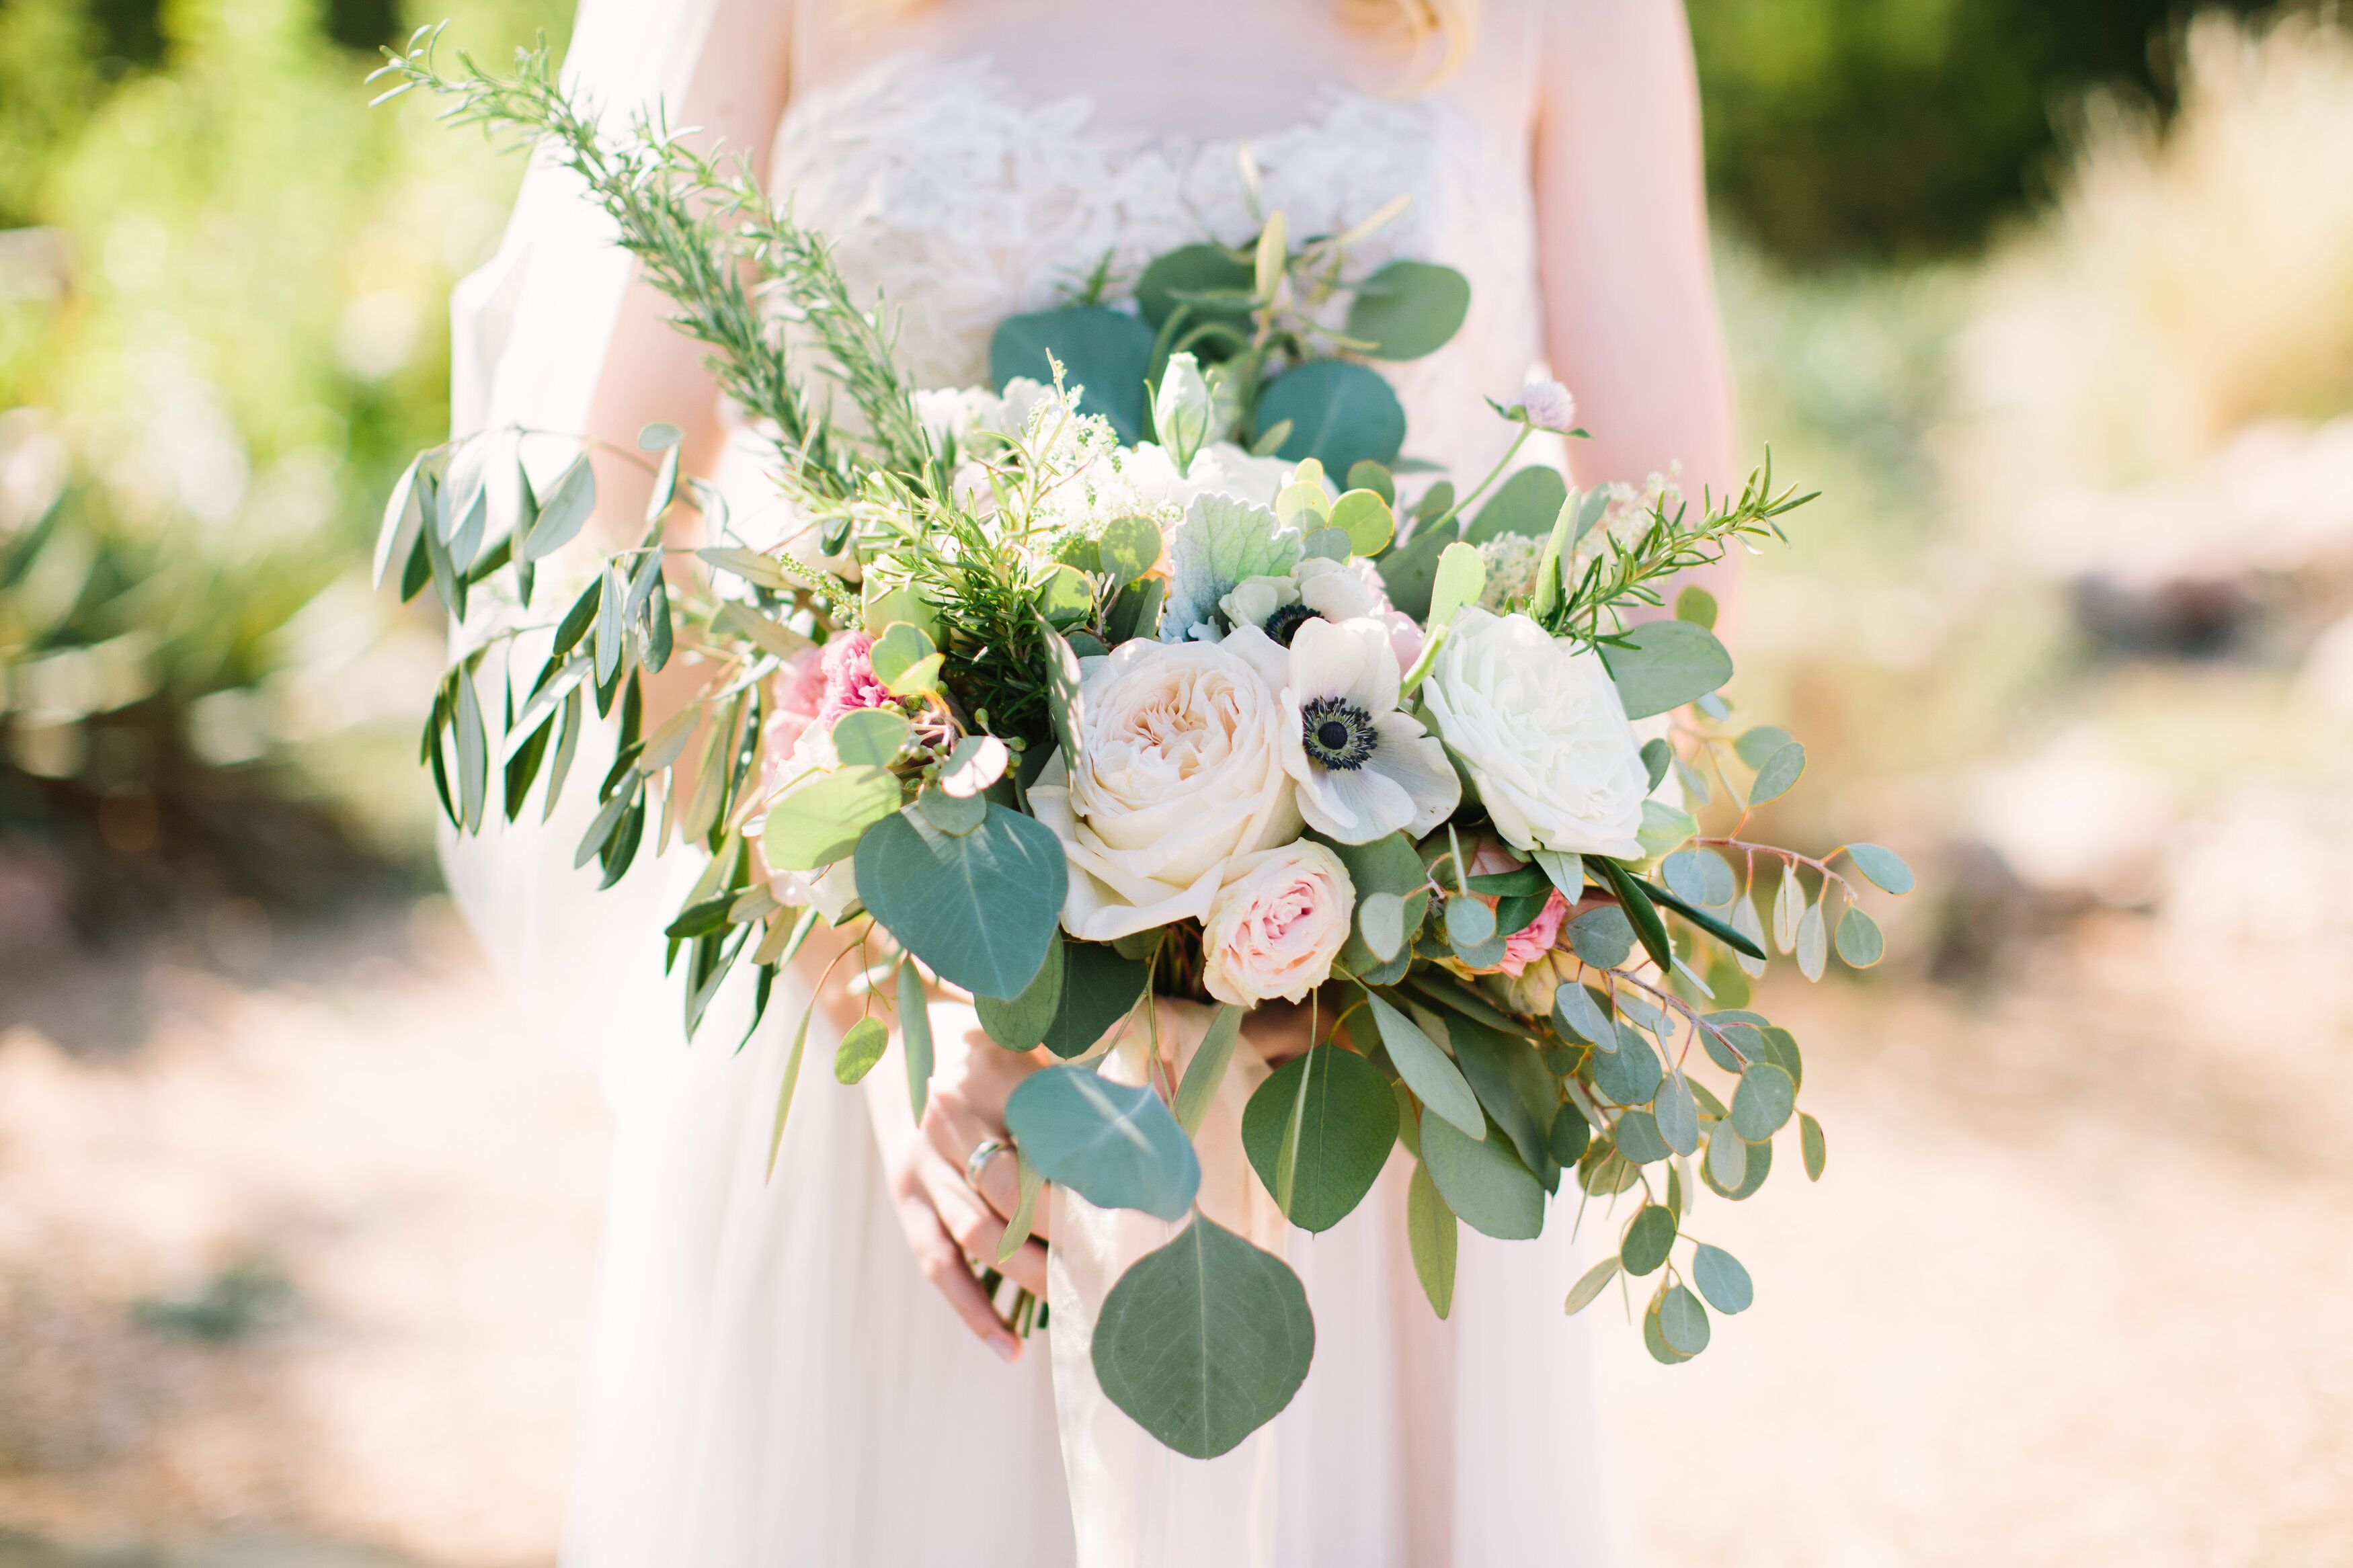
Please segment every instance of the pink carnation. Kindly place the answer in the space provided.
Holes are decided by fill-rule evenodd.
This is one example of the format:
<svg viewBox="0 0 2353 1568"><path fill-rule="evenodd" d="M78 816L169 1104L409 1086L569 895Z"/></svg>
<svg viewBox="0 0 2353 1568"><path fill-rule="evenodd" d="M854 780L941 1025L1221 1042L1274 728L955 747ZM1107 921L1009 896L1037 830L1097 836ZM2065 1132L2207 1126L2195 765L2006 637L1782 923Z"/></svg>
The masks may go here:
<svg viewBox="0 0 2353 1568"><path fill-rule="evenodd" d="M1551 952L1569 907L1560 889L1553 888L1543 909L1532 923L1506 938L1504 953L1497 967L1505 974L1516 978L1534 962Z"/></svg>
<svg viewBox="0 0 2353 1568"><path fill-rule="evenodd" d="M898 700L872 670L870 653L873 638L863 631L839 635L825 645L822 658L824 687L818 717L828 723L852 710L890 706Z"/></svg>

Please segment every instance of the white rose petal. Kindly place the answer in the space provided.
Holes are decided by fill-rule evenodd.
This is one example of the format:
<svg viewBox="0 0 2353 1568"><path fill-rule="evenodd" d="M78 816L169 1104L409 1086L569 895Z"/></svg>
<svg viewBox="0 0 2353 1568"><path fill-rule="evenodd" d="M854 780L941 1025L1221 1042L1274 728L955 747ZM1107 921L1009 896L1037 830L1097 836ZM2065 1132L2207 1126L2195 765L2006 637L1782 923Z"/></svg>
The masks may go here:
<svg viewBox="0 0 2353 1568"><path fill-rule="evenodd" d="M1649 777L1615 685L1597 653L1549 637L1525 615L1497 616L1475 606L1458 611L1421 691L1440 737L1464 765L1500 836L1514 848L1635 858Z"/></svg>
<svg viewBox="0 0 2353 1568"><path fill-rule="evenodd" d="M1028 793L1032 811L1062 839L1071 872L1064 926L1082 940L1103 941L1206 914L1236 858L1293 840L1303 826L1282 756L1284 710L1250 664L1218 644L1159 644L1138 638L1103 658L1082 660L1081 755L1074 768L1058 756Z"/></svg>
<svg viewBox="0 0 2353 1568"><path fill-rule="evenodd" d="M1204 984L1213 998L1248 1007L1276 998L1298 1003L1325 980L1350 931L1356 892L1344 865L1329 848L1311 841L1300 840L1240 859L1214 900L1204 924Z"/></svg>

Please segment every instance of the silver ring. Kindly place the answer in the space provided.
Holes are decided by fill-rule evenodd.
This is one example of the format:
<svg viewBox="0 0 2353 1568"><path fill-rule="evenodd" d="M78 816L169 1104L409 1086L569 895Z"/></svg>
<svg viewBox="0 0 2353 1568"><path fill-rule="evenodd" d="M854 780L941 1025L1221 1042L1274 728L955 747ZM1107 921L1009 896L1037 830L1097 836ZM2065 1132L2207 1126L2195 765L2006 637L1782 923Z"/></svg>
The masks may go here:
<svg viewBox="0 0 2353 1568"><path fill-rule="evenodd" d="M1011 1145L1007 1140L988 1136L974 1146L965 1163L964 1173L967 1184L976 1192L980 1184L980 1178L989 1162L1001 1153L1010 1152Z"/></svg>

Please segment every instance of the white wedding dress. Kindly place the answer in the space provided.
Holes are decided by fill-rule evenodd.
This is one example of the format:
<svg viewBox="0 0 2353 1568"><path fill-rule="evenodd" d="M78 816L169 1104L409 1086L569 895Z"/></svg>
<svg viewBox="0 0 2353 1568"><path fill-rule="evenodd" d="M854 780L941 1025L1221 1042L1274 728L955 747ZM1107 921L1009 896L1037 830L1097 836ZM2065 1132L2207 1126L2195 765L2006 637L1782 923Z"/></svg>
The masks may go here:
<svg viewBox="0 0 2353 1568"><path fill-rule="evenodd" d="M1407 1255L1401 1153L1358 1210L1331 1233L1282 1244L1314 1305L1317 1334L1312 1373L1290 1408L1232 1455L1205 1464L1158 1450L1102 1401L1080 1355L1031 1352L1008 1368L984 1351L918 1274L891 1210L861 1099L828 1080L833 1041L815 1037L774 1180L762 1179L787 1036L807 998L788 976L740 1053L744 996L723 1000L690 1047L656 936L700 867L676 850L601 895L569 862L591 795L579 787L554 821L448 846L457 896L536 1016L599 1048L618 1134L578 1474L563 1561L572 1568L1184 1568L1626 1563L1622 1504L1595 1426L1580 1326L1559 1305L1576 1274L1573 1188L1538 1243L1501 1244L1463 1229L1451 1318L1434 1319ZM924 385L985 381L987 331L1007 313L1044 307L1109 252L1119 275L1177 243L1251 234L1233 142L1124 128L1106 100L1018 91L980 55L893 54L817 91L799 91L777 133L768 186L826 235L853 287L881 289L900 315L902 360ZM1413 205L1363 250L1365 266L1401 254L1450 262L1472 280L1472 312L1455 343L1395 375L1411 420L1409 450L1479 474L1501 444L1482 396L1508 396L1541 355L1527 149L1533 14L1525 3L1489 5L1477 57L1440 91L1390 100L1330 88L1250 139L1266 195L1300 235L1344 228L1404 193ZM528 186L506 250L459 298L459 421L513 420L581 349L516 327L593 265L531 216L562 200ZM766 503L744 442L728 484L744 518ZM1073 1333L1088 1310L1057 1268L1058 1315ZM614 44L586 17L575 55ZM1250 1182L1234 1155L1210 1184ZM633 65L675 81L677 60Z"/></svg>

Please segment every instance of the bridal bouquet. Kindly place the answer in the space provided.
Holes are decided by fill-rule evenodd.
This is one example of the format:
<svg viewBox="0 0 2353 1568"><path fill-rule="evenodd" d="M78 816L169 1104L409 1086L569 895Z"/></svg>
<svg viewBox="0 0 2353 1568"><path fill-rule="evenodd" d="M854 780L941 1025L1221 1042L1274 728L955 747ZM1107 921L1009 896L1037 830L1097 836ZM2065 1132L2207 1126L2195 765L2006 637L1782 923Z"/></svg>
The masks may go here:
<svg viewBox="0 0 2353 1568"><path fill-rule="evenodd" d="M1230 1065L1246 1009L1305 1002L1331 1025L1250 1097L1240 1135L1257 1175L1292 1224L1324 1231L1360 1203L1400 1142L1414 1160L1406 1224L1431 1308L1450 1310L1459 1224L1506 1239L1537 1237L1565 1184L1610 1215L1618 1247L1567 1291L1572 1312L1622 1279L1656 1359L1685 1361L1752 1298L1743 1265L1689 1232L1697 1186L1738 1201L1767 1181L1778 1142L1819 1177L1825 1153L1794 1037L1745 1005L1772 939L1808 976L1882 955L1860 889L1909 889L1903 862L1866 843L1816 859L1745 838L1748 813L1798 783L1806 753L1783 730L1734 721L1711 598L1672 579L1768 533L1799 500L1758 474L1739 495L1687 505L1672 485L1575 493L1547 467L1409 488L1403 413L1370 361L1430 353L1461 325L1469 290L1451 269L1402 260L1357 278L1349 252L1377 222L1293 244L1279 212L1246 247L1192 246L1153 262L1126 298L1099 274L1067 308L1008 321L993 345L997 389L913 389L895 370L881 308L851 299L818 234L649 123L604 134L528 53L512 76L437 72L424 36L385 70L455 98L454 116L522 132L575 169L733 395L773 440L796 529L779 548L732 542L716 492L679 479L676 429L654 426L639 440L658 475L642 542L605 561L502 695L495 736L478 684L504 629L462 651L440 687L422 748L453 821L478 829L494 789L511 819L542 777L549 812L591 733L613 739L578 859L617 880L649 840L701 845L709 867L665 931L692 1028L725 976L748 963L760 1001L819 922L854 927L870 1015L839 1043L836 1077L855 1082L882 1057L890 995L919 1118L931 1069L926 983L963 989L999 1046L1061 1058L1024 1080L1008 1106L1024 1196L1005 1247L1021 1244L1042 1183L1183 1226L1110 1289L1091 1349L1102 1388L1160 1442L1198 1457L1226 1451L1282 1408L1306 1376L1315 1335L1302 1284L1284 1262L1200 1214L1194 1134ZM541 489L494 433L420 454L388 506L377 562L413 595L430 582L461 621L477 593L515 612L595 504L585 458ZM1113 1040L1157 1028L1153 995L1195 997L1218 1010L1180 1077L1154 1043L1145 1083L1101 1073ZM1539 430L1577 436L1567 390L1543 382L1493 407L1519 447ZM692 701L648 732L639 676L679 662L703 677ZM704 512L695 570L664 574L679 504ZM810 1024L802 1016L775 1117L782 1139Z"/></svg>

